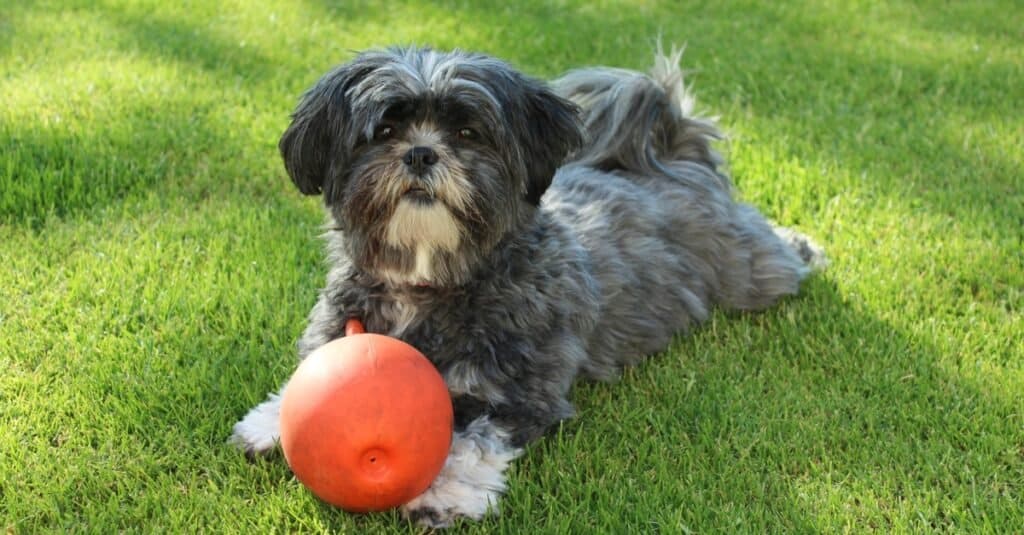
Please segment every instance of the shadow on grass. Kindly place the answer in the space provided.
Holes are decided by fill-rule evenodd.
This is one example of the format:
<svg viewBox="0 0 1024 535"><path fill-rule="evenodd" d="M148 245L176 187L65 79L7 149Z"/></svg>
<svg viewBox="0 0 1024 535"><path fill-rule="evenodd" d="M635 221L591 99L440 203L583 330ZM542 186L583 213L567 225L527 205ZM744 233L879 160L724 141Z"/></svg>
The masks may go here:
<svg viewBox="0 0 1024 535"><path fill-rule="evenodd" d="M0 198L0 221L39 227L51 216L63 217L106 205L139 189L152 187L172 174L189 175L188 163L178 166L182 161L174 155L187 149L164 137L167 129L186 132L195 127L190 118L166 115L155 117L138 117L127 124L121 116L120 132L115 135L105 132L98 126L86 125L86 129L75 132L54 128L8 125L0 125L7 139L7 170L0 170L0 184L4 185ZM121 109L130 114L128 103Z"/></svg>
<svg viewBox="0 0 1024 535"><path fill-rule="evenodd" d="M79 8L115 23L116 33L110 40L118 53L129 59L140 54L152 58L156 66L179 62L206 73L201 76L187 70L185 81L141 81L141 91L125 91L126 98L104 94L89 94L85 97L100 102L100 107L87 108L81 117L76 105L57 103L57 109L71 117L46 123L0 124L0 131L7 140L7 168L0 168L0 222L40 227L50 217L60 218L98 209L130 196L154 191L169 195L203 194L224 187L223 181L239 179L239 169L251 168L252 163L238 158L249 156L265 162L267 154L276 154L273 136L254 142L242 128L251 127L252 116L240 117L215 98L233 86L242 94L249 93L250 103L279 67L269 59L198 26L178 20L164 19L127 9L93 5ZM281 109L281 129L286 123L288 110ZM46 10L45 6L31 5L20 8ZM263 171L279 175L277 167Z"/></svg>
<svg viewBox="0 0 1024 535"><path fill-rule="evenodd" d="M966 228L983 227L987 237L1024 244L1024 172L1019 151L1021 138L1006 118L1012 113L1005 96L1015 80L1024 80L1024 63L1001 60L983 61L984 57L967 50L953 59L946 53L919 51L912 57L904 57L894 42L892 50L873 42L866 52L858 51L857 40L869 38L853 35L843 48L824 46L816 39L794 39L783 47L762 48L746 63L735 93L727 96L756 119L765 137L781 136L781 159L796 159L812 170L837 165L848 172L853 181L812 183L807 196L823 203L839 195L879 193L909 213L924 212L941 218L952 217ZM925 25L937 35L959 35L962 29L952 20L931 14L925 21L906 21L908 26ZM761 81L777 77L777 65L789 65L796 73L815 76L813 80L796 80L780 88ZM736 176L741 190L745 176Z"/></svg>
<svg viewBox="0 0 1024 535"><path fill-rule="evenodd" d="M465 41L487 43L493 53L550 75L581 64L600 63L643 68L650 60L636 57L637 47L650 51L659 35L668 43L691 42L698 57L712 55L751 69L747 80L721 79L735 74L711 72L703 74L721 88L741 83L738 99L749 102L757 116L785 122L800 116L803 103L788 101L784 94L769 96L770 92L786 88L757 87L758 71L789 63L799 55L803 70L823 74L814 84L833 86L841 92L851 76L887 81L894 67L904 71L902 87L879 87L877 94L855 95L840 109L824 111L826 117L858 130L860 119L889 124L905 123L924 138L930 134L926 127L913 124L926 118L908 114L886 101L912 99L935 92L945 76L943 61L924 63L908 60L867 61L849 51L831 50L823 53L818 41L803 38L765 48L754 31L726 34L722 25L703 27L688 22L700 20L703 12L729 19L719 11L737 7L689 6L674 8L624 5L613 13L606 9L579 7L570 9L541 4L502 8L451 2L413 2L383 10L366 3L310 2L329 19L355 27L367 19L410 20L425 16L452 20L453 28L465 29L469 37L461 38L457 33L436 35L440 46L465 46ZM81 141L68 143L70 134L58 130L25 132L21 125L7 125L17 151L23 154L6 178L18 194L7 193L0 211L6 221L38 221L48 212L62 217L159 183L165 170L158 163L179 149L161 139L163 155L148 141L165 128L194 133L195 149L211 153L216 160L238 152L244 147L229 134L232 124L197 124L184 104L132 122L132 141L119 143L106 153L93 149L109 142L101 124L79 135ZM278 55L253 47L243 48L231 37L191 22L155 15L141 7L115 8L101 6L81 7L115 23L118 32L111 41L119 52L184 63L209 74L214 82L246 93L266 89L269 80L291 71L296 79L312 79L330 66L324 65L311 72L285 53ZM972 101L936 97L936 103L970 117L1000 109L1004 84L1014 66L978 66L971 75L972 85L993 88ZM794 125L794 130L805 129L817 149L830 152L853 168L871 165L879 155L864 153L862 140L814 130L818 117ZM991 180L993 197L1020 187L1012 178L1020 173L1020 166L1008 161L997 165L1000 172L976 177L965 173L936 185L967 199L980 193L970 182ZM921 20L907 21L932 31L957 35L991 30L992 22L979 29L923 10ZM794 14L769 6L743 6L744 16L735 18L739 28L755 28ZM969 170L974 156L947 146L931 167ZM915 163L904 154L917 148L913 143L881 158L892 163L896 175ZM687 32L662 23L675 12L680 16L674 25L688 24ZM184 158L174 163L181 175L188 175L192 164ZM34 172L38 162L60 162L43 173ZM723 50L715 41L728 39L731 50ZM41 10L45 7L28 4L18 9ZM290 107L281 109L282 127ZM577 40L578 35L599 36L593 39ZM34 180L23 180L20 175L34 175ZM97 183L95 192L83 185ZM977 200L983 204L994 200L988 197ZM572 44L558 47L552 53L552 44Z"/></svg>
<svg viewBox="0 0 1024 535"><path fill-rule="evenodd" d="M252 140L235 131L251 124L247 117L233 123L215 96L236 87L242 101L255 101L280 79L311 80L331 66L323 65L311 72L289 56L277 57L254 46L246 47L211 27L151 12L143 6L117 8L102 4L85 4L72 8L111 24L109 43L123 57L144 56L157 65L185 65L187 76L182 86L172 88L172 96L158 94L109 103L106 109L88 111L93 117L79 119L72 127L59 124L0 124L10 148L7 169L0 169L0 221L39 227L50 217L60 218L99 209L125 198L155 190L168 195L177 193L168 181L199 193L217 188L213 172L232 173L217 162L237 161L240 155L253 154ZM527 15L519 14L518 23L531 38L504 51L516 50L521 56L539 55L545 44L541 25L558 11L550 6L536 6ZM367 5L325 4L319 10L347 25L359 25L362 18L381 14ZM464 25L502 31L504 18L490 10L476 8L453 12ZM599 23L597 15L568 17L557 31L564 33L580 27L592 28ZM447 16L453 13L438 7L409 4L393 15L414 18L418 10L436 11ZM267 154L275 154L276 132L257 142L259 158L265 162ZM276 96L288 104L279 110L282 130L300 88L292 94ZM25 3L18 10L46 12L47 6ZM274 174L281 176L279 163L275 161ZM26 29L26 36L39 29Z"/></svg>
<svg viewBox="0 0 1024 535"><path fill-rule="evenodd" d="M667 532L732 530L757 532L834 531L856 521L855 529L889 530L895 528L931 531L991 525L1009 527L1023 519L1014 498L1024 489L1024 456L1020 451L1019 430L1022 425L1019 400L959 374L955 355L943 354L931 341L902 331L842 297L832 282L819 278L811 281L804 296L760 315L716 316L711 324L677 341L669 354L659 355L629 373L619 385L585 384L576 389L579 417L533 448L517 468L505 514L517 515L516 509L551 510L573 516L572 530L588 528L596 511L617 506L609 516L622 528L659 527ZM556 478L535 484L536 474L557 474Z"/></svg>
<svg viewBox="0 0 1024 535"><path fill-rule="evenodd" d="M254 102L280 79L311 80L331 66L326 64L311 72L289 57L279 59L252 46L244 48L236 41L210 27L148 12L144 7L116 8L101 4L73 8L111 24L110 43L118 54L128 57L144 56L157 65L186 65L186 79L168 95L154 89L154 95L132 95L121 102L108 102L105 109L89 109L90 117L62 123L0 124L9 149L6 169L0 169L0 222L41 227L49 217L61 218L99 209L125 198L155 190L168 195L215 190L220 179L211 173L232 174L221 164L255 152L261 161L274 154L277 132L255 142L237 130L251 125L251 119L228 116L224 103L215 100L218 93L229 93L233 87L243 96L238 100ZM359 25L362 17L373 16L376 11L340 6L323 6L322 10L350 25ZM276 96L288 104L279 110L282 131L299 88L293 94ZM465 24L480 25L475 15L490 12L486 10L463 14ZM43 5L28 4L19 6L21 11L47 10ZM538 22L554 8L544 8L533 19ZM498 19L492 17L484 27L500 27ZM281 177L279 162L274 162L273 173ZM168 182L184 187L184 193L168 186ZM251 113L262 112L257 103ZM405 10L418 9L416 3Z"/></svg>
<svg viewBox="0 0 1024 535"><path fill-rule="evenodd" d="M457 2L440 0L404 2L392 5L382 17L396 25L418 20L427 20L426 28L443 26L452 30L419 36L422 41L412 42L393 41L386 35L374 46L409 45L427 45L443 49L470 48L500 57L536 76L552 76L597 57L609 62L629 55L621 53L639 42L652 51L657 35L657 22L640 9L630 9L631 2L623 2L620 9L612 13L596 6L557 5L546 2L520 2L508 4L477 2ZM339 22L359 18L373 2L335 2L324 0L307 0L306 4ZM601 36L593 39L579 40L580 35ZM557 46L564 42L571 46Z"/></svg>

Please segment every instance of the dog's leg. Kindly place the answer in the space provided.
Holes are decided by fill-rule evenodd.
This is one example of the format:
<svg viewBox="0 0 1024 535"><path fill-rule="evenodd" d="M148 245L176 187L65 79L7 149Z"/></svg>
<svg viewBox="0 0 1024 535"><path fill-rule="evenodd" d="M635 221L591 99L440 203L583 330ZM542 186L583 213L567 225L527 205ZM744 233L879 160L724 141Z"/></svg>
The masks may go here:
<svg viewBox="0 0 1024 535"><path fill-rule="evenodd" d="M244 450L249 457L269 453L277 444L280 437L280 428L279 419L281 399L279 394L271 393L266 401L256 406L248 412L244 418L235 424L229 442L240 449Z"/></svg>
<svg viewBox="0 0 1024 535"><path fill-rule="evenodd" d="M425 526L436 528L450 526L459 516L479 520L490 511L497 509L497 502L506 487L504 473L511 461L520 455L522 450L511 446L508 433L490 420L488 416L482 416L470 423L465 429L454 434L450 452L442 471L426 492L401 507L401 511L406 518Z"/></svg>
<svg viewBox="0 0 1024 535"><path fill-rule="evenodd" d="M244 418L235 424L229 442L245 452L250 457L269 453L278 443L280 436L279 421L281 394L285 390L283 385L278 394L271 393L266 401L256 406L248 412ZM309 315L309 323L298 343L298 355L300 361L316 349L343 334L345 315L333 305L329 296L325 294L321 296Z"/></svg>
<svg viewBox="0 0 1024 535"><path fill-rule="evenodd" d="M823 267L827 262L822 249L809 238L788 228L772 226L758 210L751 206L740 203L734 212L731 250L735 256L722 266L722 285L719 300L725 307L743 310L759 310L775 304L783 296L797 294L801 281L815 269Z"/></svg>

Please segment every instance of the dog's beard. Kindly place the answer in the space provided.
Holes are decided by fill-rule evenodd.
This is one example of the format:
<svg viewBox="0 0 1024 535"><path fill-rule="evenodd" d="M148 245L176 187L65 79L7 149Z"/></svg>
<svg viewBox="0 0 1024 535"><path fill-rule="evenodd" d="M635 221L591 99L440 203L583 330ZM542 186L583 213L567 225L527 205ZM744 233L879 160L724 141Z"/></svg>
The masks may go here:
<svg viewBox="0 0 1024 535"><path fill-rule="evenodd" d="M431 285L436 283L438 278L435 256L439 254L455 254L458 250L461 239L461 225L444 203L417 198L411 199L402 198L398 204L387 224L385 232L385 240L387 244L403 252L405 256L413 255L412 265L407 261L403 263L404 269L386 269L381 274L394 284Z"/></svg>
<svg viewBox="0 0 1024 535"><path fill-rule="evenodd" d="M392 149L375 158L353 177L356 187L342 209L348 233L364 238L351 241L350 253L357 261L357 266L392 286L447 286L463 282L472 268L475 245L470 229L482 227L483 223L476 201L479 196L461 162L452 156L450 149L437 145L438 162L421 176L412 175L400 157L411 145L398 142Z"/></svg>

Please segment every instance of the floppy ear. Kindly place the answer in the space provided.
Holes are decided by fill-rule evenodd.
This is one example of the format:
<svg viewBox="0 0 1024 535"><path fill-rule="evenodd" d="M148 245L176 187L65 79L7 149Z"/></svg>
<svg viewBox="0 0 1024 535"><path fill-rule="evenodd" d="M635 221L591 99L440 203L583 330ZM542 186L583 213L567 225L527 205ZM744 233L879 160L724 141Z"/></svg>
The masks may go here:
<svg viewBox="0 0 1024 535"><path fill-rule="evenodd" d="M347 90L355 81L366 73L367 69L356 68L355 64L349 64L338 68L325 75L312 87L305 92L292 116L292 122L282 136L278 145L288 174L301 192L308 195L321 194L327 187L328 173L333 160L346 157L347 150L341 138L349 118L350 108L346 95Z"/></svg>
<svg viewBox="0 0 1024 535"><path fill-rule="evenodd" d="M569 154L579 149L583 141L577 106L569 101L557 96L544 86L537 84L529 90L526 102L525 124L522 130L525 134L521 142L524 148L527 171L526 198L532 204L539 205L541 197L551 184L554 174Z"/></svg>

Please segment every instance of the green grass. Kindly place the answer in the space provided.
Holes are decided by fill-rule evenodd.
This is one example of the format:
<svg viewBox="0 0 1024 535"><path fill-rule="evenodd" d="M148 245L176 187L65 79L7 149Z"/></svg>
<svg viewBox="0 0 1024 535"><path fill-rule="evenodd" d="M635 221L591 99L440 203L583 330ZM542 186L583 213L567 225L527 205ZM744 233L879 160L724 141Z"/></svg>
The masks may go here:
<svg viewBox="0 0 1024 535"><path fill-rule="evenodd" d="M513 469L502 515L464 527L467 532L543 533L706 532L1012 532L1024 525L1024 193L1024 12L1016 2L536 2L484 9L471 2L413 2L382 9L374 2L90 2L5 2L0 9L0 476L0 528L10 533L151 531L170 532L417 531L393 513L355 517L320 504L293 479L282 461L250 463L224 443L233 422L292 372L293 344L323 277L318 200L299 196L284 174L275 146L300 91L354 50L395 43L426 43L491 52L540 77L589 63L647 68L657 39L689 45L684 60L704 109L719 115L732 140L723 145L742 196L780 222L816 236L829 250L833 265L808 283L802 295L758 316L716 314L708 325L611 385L581 385L574 393L580 416L534 446Z"/></svg>

